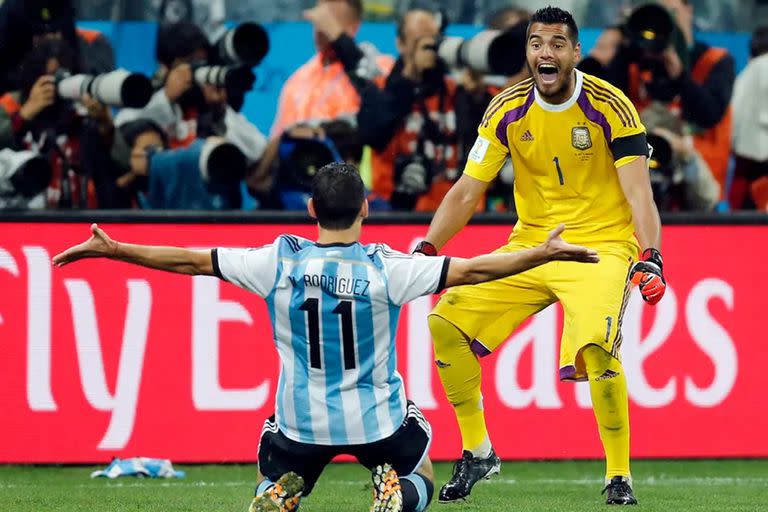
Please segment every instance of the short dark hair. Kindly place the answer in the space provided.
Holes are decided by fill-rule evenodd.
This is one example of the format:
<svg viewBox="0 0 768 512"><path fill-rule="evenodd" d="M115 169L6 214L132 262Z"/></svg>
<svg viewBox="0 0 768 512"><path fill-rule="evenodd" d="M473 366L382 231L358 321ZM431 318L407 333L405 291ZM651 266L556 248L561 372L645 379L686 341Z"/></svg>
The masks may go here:
<svg viewBox="0 0 768 512"><path fill-rule="evenodd" d="M168 147L168 139L166 134L160 126L155 122L146 118L139 118L125 123L119 127L119 131L129 148L133 148L134 145L139 136L145 133L154 132L159 135L163 142L163 148Z"/></svg>
<svg viewBox="0 0 768 512"><path fill-rule="evenodd" d="M314 207L318 222L322 228L334 230L341 230L350 228L357 219L365 198L365 187L357 169L353 165L342 162L333 162L323 166L313 178L312 189L312 196Z"/></svg>
<svg viewBox="0 0 768 512"><path fill-rule="evenodd" d="M563 24L567 25L569 29L569 35L571 40L574 45L579 41L579 31L576 23L571 13L565 10L555 7L549 6L538 10L532 15L529 21L526 37L529 37L531 26L535 23L541 23L546 25Z"/></svg>
<svg viewBox="0 0 768 512"><path fill-rule="evenodd" d="M200 49L210 50L210 44L202 29L193 23L185 21L161 25L158 30L156 44L156 57L159 62L170 68L175 59L185 57Z"/></svg>

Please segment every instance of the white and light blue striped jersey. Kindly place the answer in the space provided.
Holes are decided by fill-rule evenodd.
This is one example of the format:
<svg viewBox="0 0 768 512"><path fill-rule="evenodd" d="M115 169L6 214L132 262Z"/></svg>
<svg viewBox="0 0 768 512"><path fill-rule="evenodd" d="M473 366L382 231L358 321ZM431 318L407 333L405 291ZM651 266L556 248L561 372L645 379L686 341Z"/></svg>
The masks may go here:
<svg viewBox="0 0 768 512"><path fill-rule="evenodd" d="M323 245L291 235L281 235L270 245L255 249L213 249L215 275L266 299L281 366L277 391L275 416L279 428L290 439L304 443L324 445L342 445L370 443L391 436L404 421L407 406L402 378L397 371L395 335L401 305L417 297L438 292L444 287L449 263L449 258L406 255L381 244L363 245L359 243Z"/></svg>

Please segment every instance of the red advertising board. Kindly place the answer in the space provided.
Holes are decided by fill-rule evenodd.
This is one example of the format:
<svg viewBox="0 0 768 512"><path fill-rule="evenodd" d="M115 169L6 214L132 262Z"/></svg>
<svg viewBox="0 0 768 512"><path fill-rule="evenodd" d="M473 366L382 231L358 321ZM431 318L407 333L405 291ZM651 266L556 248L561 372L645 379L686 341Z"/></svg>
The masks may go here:
<svg viewBox="0 0 768 512"><path fill-rule="evenodd" d="M88 236L87 224L5 223L0 240L0 462L104 462L115 456L151 456L183 461L254 461L262 422L272 411L278 364L266 308L258 297L214 278L178 276L106 260L89 260L56 270L49 261L54 254ZM669 291L655 309L644 305L636 292L625 315L623 351L631 398L632 452L635 457L703 457L768 456L768 401L762 387L768 363L762 320L768 309L764 286L768 285L768 226L665 226L664 252ZM522 326L497 352L483 360L485 405L494 447L503 458L600 458L602 454L586 386L557 382L557 358L562 312L553 306ZM409 396L424 410L436 433L431 455L436 459L455 458L460 451L459 433L434 368L426 317L434 298L419 299L402 310L398 339L399 365ZM131 242L204 248L218 246L250 247L268 243L285 230L312 238L313 226L119 224L102 226L115 238ZM507 226L469 226L446 247L446 254L469 256L491 250L506 240ZM366 226L364 241L385 241L398 250L408 250L425 231L425 225Z"/></svg>

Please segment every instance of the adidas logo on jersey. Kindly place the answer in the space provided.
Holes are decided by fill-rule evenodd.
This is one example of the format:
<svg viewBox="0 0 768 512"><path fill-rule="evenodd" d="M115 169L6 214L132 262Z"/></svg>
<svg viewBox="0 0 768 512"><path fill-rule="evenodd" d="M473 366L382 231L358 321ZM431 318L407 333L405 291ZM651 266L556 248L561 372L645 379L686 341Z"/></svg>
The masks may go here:
<svg viewBox="0 0 768 512"><path fill-rule="evenodd" d="M520 141L524 141L522 142L528 141L532 141L535 139L529 130L526 130L524 134L521 136Z"/></svg>

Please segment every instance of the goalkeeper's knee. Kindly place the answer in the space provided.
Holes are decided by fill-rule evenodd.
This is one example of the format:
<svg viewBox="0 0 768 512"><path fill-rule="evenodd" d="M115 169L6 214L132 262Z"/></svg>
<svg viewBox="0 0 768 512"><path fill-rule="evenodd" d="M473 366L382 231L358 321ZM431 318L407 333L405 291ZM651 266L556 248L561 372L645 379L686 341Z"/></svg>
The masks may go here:
<svg viewBox="0 0 768 512"><path fill-rule="evenodd" d="M437 315L431 314L428 318L429 327L434 341L435 362L448 399L455 406L466 402L479 403L480 399L481 369L476 355L471 349L468 339L464 333L449 321Z"/></svg>

